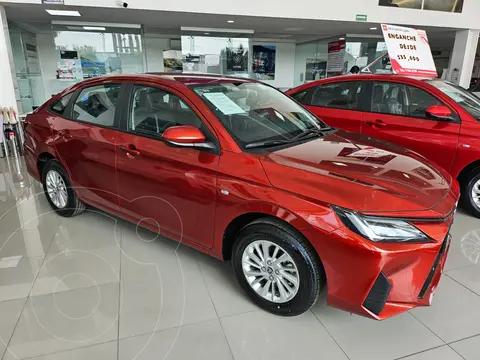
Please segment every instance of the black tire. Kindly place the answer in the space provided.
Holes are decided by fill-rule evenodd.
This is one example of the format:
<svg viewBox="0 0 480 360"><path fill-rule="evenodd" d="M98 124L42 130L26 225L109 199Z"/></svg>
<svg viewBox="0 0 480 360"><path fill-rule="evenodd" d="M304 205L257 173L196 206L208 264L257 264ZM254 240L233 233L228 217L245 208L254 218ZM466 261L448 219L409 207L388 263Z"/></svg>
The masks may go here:
<svg viewBox="0 0 480 360"><path fill-rule="evenodd" d="M238 281L240 285L250 298L263 309L277 315L288 316L294 316L302 314L311 308L316 302L319 296L321 290L325 283L325 277L323 268L317 255L310 243L294 230L280 221L268 218L262 218L251 223L242 229L239 233L235 242L232 255L232 265ZM259 240L266 240L279 246L292 258L297 268L300 281L298 290L294 297L287 302L281 303L270 301L266 299L259 294L251 287L244 274L242 264L242 257L245 249L253 242Z"/></svg>
<svg viewBox="0 0 480 360"><path fill-rule="evenodd" d="M462 204L465 210L466 210L475 217L480 218L480 207L474 202L472 191L474 186L480 179L480 168L477 168L472 171L469 174L465 179L462 184L461 199Z"/></svg>
<svg viewBox="0 0 480 360"><path fill-rule="evenodd" d="M66 217L72 217L77 215L83 212L86 208L84 203L78 198L76 193L72 187L71 183L65 171L61 165L57 160L53 159L47 162L44 167L42 174L42 181L43 187L47 200L52 208L61 216ZM56 171L62 178L66 186L67 196L67 202L65 207L61 208L57 207L53 202L48 193L46 183L46 179L47 173L51 170Z"/></svg>

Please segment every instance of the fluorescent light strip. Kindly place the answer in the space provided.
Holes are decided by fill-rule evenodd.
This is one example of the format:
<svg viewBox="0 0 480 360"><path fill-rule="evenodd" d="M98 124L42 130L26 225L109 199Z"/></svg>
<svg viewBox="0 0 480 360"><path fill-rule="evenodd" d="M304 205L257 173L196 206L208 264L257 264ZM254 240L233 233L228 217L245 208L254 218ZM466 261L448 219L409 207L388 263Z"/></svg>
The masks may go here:
<svg viewBox="0 0 480 360"><path fill-rule="evenodd" d="M101 27L89 26L83 26L83 29L86 30L101 31L105 31L106 29L105 27Z"/></svg>
<svg viewBox="0 0 480 360"><path fill-rule="evenodd" d="M70 21L65 21L53 20L51 21L52 25L81 26L81 27L86 26L107 27L123 28L140 29L141 25L137 24L133 24L111 23L102 23L92 22Z"/></svg>
<svg viewBox="0 0 480 360"><path fill-rule="evenodd" d="M60 10L50 10L46 9L46 12L53 16L65 16L80 17L81 15L78 11Z"/></svg>
<svg viewBox="0 0 480 360"><path fill-rule="evenodd" d="M191 27L189 27L181 26L181 31L192 32L200 32L219 33L217 32L224 33L238 33L253 34L255 30L247 29L232 29L212 28Z"/></svg>

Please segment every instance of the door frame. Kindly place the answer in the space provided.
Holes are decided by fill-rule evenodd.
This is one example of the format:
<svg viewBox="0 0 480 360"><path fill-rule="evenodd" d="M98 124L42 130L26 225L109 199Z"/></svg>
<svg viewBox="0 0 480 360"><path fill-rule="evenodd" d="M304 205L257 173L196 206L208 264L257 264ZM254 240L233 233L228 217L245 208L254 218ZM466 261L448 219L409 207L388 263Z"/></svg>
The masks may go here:
<svg viewBox="0 0 480 360"><path fill-rule="evenodd" d="M133 96L133 91L135 86L150 86L150 87L162 89L180 98L195 114L203 124L209 136L209 140L215 144L215 149L207 149L197 148L197 150L215 153L216 155L221 156L221 148L217 133L204 115L199 110L192 101L189 100L182 92L177 89L161 83L144 80L128 80L124 82L125 88L122 94L122 100L120 108L120 114L118 130L121 132L136 136L148 138L163 142L168 146L172 146L160 136L145 134L140 134L135 132L129 131L128 122L130 118Z"/></svg>
<svg viewBox="0 0 480 360"><path fill-rule="evenodd" d="M207 131L210 136L209 140L215 142L215 149L189 148L200 152L207 152L217 157L217 167L215 171L215 183L217 182L218 176L218 164L220 163L221 149L217 134L207 119L193 102L179 90L170 86L157 82L145 80L133 80L125 80L125 90L122 94L122 101L120 107L120 121L118 131L129 136L145 138L164 143L168 147L173 147L160 136L146 134L130 131L128 124L130 118L133 101L134 89L135 86L147 86L162 89L176 96L188 106L200 120L204 126L203 130ZM180 242L184 242L188 245L201 250L205 252L213 248L214 244L213 239L214 232L212 229L212 244L206 245L194 238L185 234L180 234L158 222L145 221L143 226L155 232L161 233L163 231L168 233L163 235L175 241L179 241L177 237L181 236ZM122 201L129 201L119 195L120 207L122 212L122 216L137 221L138 219L128 214L126 214L122 207ZM119 172L117 171L116 175L117 187L119 189ZM215 205L213 223L213 227L216 220L215 214L216 210L216 198ZM118 156L118 150L115 155ZM214 189L216 197L216 190Z"/></svg>

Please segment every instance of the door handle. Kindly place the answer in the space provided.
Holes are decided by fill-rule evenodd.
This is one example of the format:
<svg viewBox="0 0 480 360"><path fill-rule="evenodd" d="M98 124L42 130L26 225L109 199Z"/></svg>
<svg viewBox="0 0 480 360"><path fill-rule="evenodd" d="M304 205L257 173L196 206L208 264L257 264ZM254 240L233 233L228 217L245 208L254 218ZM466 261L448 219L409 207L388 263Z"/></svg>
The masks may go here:
<svg viewBox="0 0 480 360"><path fill-rule="evenodd" d="M374 121L367 120L365 123L370 126L378 128L381 128L386 127L387 124L381 120L379 119L378 119Z"/></svg>
<svg viewBox="0 0 480 360"><path fill-rule="evenodd" d="M120 145L119 148L121 151L125 152L126 156L131 159L134 159L135 157L140 155L140 153L133 144L130 144L126 146L124 145Z"/></svg>
<svg viewBox="0 0 480 360"><path fill-rule="evenodd" d="M63 131L59 131L59 134L65 142L66 142L72 139L73 137L70 132L69 130L61 130Z"/></svg>

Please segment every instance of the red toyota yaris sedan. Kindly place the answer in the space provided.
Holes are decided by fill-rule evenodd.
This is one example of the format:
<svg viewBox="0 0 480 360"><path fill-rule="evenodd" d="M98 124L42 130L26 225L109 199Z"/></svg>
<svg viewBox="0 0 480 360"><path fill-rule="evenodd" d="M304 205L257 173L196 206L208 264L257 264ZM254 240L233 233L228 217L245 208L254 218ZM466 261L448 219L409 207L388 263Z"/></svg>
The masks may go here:
<svg viewBox="0 0 480 360"><path fill-rule="evenodd" d="M80 214L87 204L102 209L224 260L231 260L239 283L253 301L268 311L282 315L302 314L315 303L322 288L326 288L328 304L376 319L384 319L419 305L429 305L440 278L449 247L449 234L459 194L458 184L447 173L414 153L359 135L329 128L292 99L270 86L251 80L216 76L152 74L148 75L103 77L82 82L56 96L27 117L25 127L25 157L30 174L43 184L47 200L59 215L68 217Z"/></svg>
<svg viewBox="0 0 480 360"><path fill-rule="evenodd" d="M463 207L473 215L480 218L480 99L468 91L452 83L441 80L395 75L372 75L362 74L330 78L308 83L286 92L331 126L393 142L422 155L439 165L451 174L461 185Z"/></svg>

